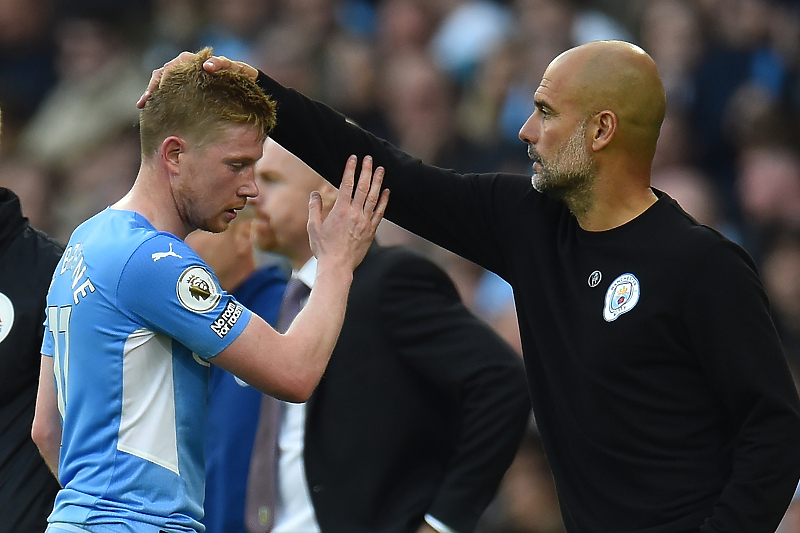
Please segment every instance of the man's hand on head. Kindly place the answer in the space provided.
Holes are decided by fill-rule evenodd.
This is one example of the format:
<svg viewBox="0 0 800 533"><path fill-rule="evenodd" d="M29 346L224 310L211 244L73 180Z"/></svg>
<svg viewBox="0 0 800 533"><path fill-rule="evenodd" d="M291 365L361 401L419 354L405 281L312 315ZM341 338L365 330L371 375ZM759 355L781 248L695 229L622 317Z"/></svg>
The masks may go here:
<svg viewBox="0 0 800 533"><path fill-rule="evenodd" d="M161 83L173 68L179 65L193 61L196 57L195 53L184 51L175 58L168 62L162 67L153 71L150 80L146 89L136 104L139 109L143 108L152 93ZM213 73L222 70L229 70L247 75L254 81L258 78L258 70L246 63L239 61L234 61L222 56L212 56L203 63L203 68L208 72Z"/></svg>

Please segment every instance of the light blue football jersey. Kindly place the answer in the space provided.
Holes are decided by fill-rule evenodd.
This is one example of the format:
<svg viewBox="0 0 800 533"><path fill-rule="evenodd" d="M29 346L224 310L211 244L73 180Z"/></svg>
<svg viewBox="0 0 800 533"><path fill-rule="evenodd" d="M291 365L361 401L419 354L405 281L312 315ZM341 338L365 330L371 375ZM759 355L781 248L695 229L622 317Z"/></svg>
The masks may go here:
<svg viewBox="0 0 800 533"><path fill-rule="evenodd" d="M55 271L47 299L46 332L41 353L53 357L57 397L64 428L58 474L64 488L59 492L49 522L78 524L92 531L142 533L204 531L201 523L204 492L203 434L210 358L222 351L242 332L252 314L222 289L205 264L180 238L157 230L140 214L108 208L76 228Z"/></svg>

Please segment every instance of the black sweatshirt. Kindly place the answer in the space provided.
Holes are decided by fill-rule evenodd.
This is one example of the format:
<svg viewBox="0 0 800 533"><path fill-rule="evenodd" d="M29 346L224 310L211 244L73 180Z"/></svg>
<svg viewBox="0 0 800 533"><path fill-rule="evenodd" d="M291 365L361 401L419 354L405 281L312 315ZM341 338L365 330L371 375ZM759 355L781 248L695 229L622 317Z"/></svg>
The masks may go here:
<svg viewBox="0 0 800 533"><path fill-rule="evenodd" d="M349 123L336 112L260 74L258 82L278 104L278 124L271 137L337 186L349 154L370 155L386 169L384 185L392 191L386 218L500 275L513 286L529 386L537 422L554 476L566 527L571 533L608 532L670 533L707 532L773 533L785 511L800 477L800 403L770 315L767 298L754 264L745 251L715 231L696 222L664 193L645 213L621 227L597 233L583 231L565 204L534 191L529 176L505 174L462 174L429 166Z"/></svg>
<svg viewBox="0 0 800 533"><path fill-rule="evenodd" d="M46 466L31 438L31 429L38 386L45 312L45 298L54 269L64 248L44 234L32 228L22 215L19 200L11 190L0 187L0 370L0 472L0 533L41 533L47 526L46 519L52 510L54 499L60 485Z"/></svg>

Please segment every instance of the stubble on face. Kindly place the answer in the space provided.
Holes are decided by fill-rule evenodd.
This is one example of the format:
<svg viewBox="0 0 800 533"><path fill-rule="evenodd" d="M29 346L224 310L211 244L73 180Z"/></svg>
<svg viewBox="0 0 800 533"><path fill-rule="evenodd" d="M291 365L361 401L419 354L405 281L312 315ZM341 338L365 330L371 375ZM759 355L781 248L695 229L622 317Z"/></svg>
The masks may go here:
<svg viewBox="0 0 800 533"><path fill-rule="evenodd" d="M594 183L596 174L594 162L585 146L586 123L576 128L570 137L559 149L551 161L546 161L529 144L528 151L530 159L540 164L542 168L531 177L533 187L539 192L565 202L572 213L577 216L586 215L593 202Z"/></svg>

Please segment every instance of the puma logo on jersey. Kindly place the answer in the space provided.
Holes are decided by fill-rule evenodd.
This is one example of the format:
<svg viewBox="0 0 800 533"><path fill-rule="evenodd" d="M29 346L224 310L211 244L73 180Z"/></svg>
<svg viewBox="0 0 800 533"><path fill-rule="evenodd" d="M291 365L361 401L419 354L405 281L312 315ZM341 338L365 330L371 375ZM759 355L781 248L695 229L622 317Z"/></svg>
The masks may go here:
<svg viewBox="0 0 800 533"><path fill-rule="evenodd" d="M161 252L153 253L152 256L154 262L158 260L169 256L173 256L177 258L183 258L172 250L172 243L169 243L169 251L165 252Z"/></svg>

